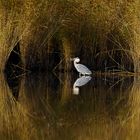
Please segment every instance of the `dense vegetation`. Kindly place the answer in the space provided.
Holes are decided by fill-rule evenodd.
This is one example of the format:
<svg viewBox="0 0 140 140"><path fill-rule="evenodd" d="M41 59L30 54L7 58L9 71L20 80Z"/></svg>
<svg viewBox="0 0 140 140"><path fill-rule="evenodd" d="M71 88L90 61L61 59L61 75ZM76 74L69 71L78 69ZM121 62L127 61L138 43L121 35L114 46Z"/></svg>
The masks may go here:
<svg viewBox="0 0 140 140"><path fill-rule="evenodd" d="M87 65L90 69L98 71L125 71L140 72L139 64L140 46L140 0L50 0L0 0L0 69L1 73L6 67L6 73L11 76L15 76L18 67L18 72L24 70L40 71L41 70L55 70L68 71L73 68L70 61L71 57L80 56L82 63ZM140 77L119 77L114 75L111 77L93 77L93 81L89 87L83 87L79 97L72 95L72 88L76 78L70 73L61 73L57 76L45 73L46 75L39 74L25 75L23 80L14 77L11 81L6 82L4 75L0 75L0 121L1 125L0 130L1 139L19 139L23 140L38 139L94 139L102 139L104 138L109 140L115 138L126 139L138 139L139 135L140 98L139 94L140 88L139 84L134 84Z"/></svg>
<svg viewBox="0 0 140 140"><path fill-rule="evenodd" d="M69 61L70 57L80 56L82 63L86 63L90 69L102 71L107 70L118 69L122 71L138 71L140 48L140 33L139 29L140 23L139 12L140 4L139 0L116 0L112 1L108 0L87 0L85 1L79 0L23 0L25 1L18 0L0 0L0 45L1 49L0 54L0 59L1 69L4 69L10 55L14 48L18 44L20 49L15 53L20 55L24 69L37 70L51 70L55 69L67 71L71 69L71 62Z"/></svg>

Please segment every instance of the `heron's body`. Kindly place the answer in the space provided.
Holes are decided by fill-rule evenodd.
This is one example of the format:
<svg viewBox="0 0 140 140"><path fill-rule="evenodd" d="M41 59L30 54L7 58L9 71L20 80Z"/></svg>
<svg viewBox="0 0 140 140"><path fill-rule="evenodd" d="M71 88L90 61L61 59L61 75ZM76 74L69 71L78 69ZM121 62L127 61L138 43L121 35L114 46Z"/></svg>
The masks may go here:
<svg viewBox="0 0 140 140"><path fill-rule="evenodd" d="M81 64L76 64L74 65L76 69L79 73L80 73L84 75L91 75L92 74L90 70L85 66Z"/></svg>
<svg viewBox="0 0 140 140"><path fill-rule="evenodd" d="M74 65L76 69L80 74L85 75L91 75L92 73L87 67L82 64L78 64L79 61L80 63L80 59L77 57L78 58L74 58Z"/></svg>

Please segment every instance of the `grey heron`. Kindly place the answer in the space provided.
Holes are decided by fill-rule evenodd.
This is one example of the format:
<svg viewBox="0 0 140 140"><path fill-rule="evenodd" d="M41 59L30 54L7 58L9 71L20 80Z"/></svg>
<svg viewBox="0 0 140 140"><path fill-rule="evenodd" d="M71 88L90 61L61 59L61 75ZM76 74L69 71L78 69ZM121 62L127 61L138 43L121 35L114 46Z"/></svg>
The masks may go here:
<svg viewBox="0 0 140 140"><path fill-rule="evenodd" d="M78 78L73 85L73 94L78 95L79 93L79 87L80 87L86 84L92 79L91 76L83 76L79 78Z"/></svg>
<svg viewBox="0 0 140 140"><path fill-rule="evenodd" d="M82 64L77 64L80 62L80 58L79 57L75 57L77 58L70 59L74 61L74 65L76 69L79 73L81 76L81 74L84 75L91 75L92 73L86 66Z"/></svg>

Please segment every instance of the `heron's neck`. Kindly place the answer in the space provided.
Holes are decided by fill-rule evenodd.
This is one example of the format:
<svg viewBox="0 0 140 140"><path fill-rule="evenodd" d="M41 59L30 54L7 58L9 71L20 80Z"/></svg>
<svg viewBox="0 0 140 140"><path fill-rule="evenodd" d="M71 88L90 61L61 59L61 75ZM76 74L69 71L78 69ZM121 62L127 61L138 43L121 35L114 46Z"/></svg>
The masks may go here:
<svg viewBox="0 0 140 140"><path fill-rule="evenodd" d="M76 66L77 62L75 60L74 62L74 66Z"/></svg>

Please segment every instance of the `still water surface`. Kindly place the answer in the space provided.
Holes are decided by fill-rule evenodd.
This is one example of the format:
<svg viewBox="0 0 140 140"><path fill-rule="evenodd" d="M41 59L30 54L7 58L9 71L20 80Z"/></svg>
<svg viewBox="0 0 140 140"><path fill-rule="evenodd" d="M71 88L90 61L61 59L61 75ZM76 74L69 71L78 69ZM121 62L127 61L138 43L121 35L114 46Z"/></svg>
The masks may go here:
<svg viewBox="0 0 140 140"><path fill-rule="evenodd" d="M30 74L22 76L20 78L7 82L5 81L3 76L1 76L0 86L0 136L2 140L139 140L140 138L140 83L138 77L127 77L113 76L109 77L105 76L81 77L79 78L77 74L53 74L49 73L47 74Z"/></svg>

